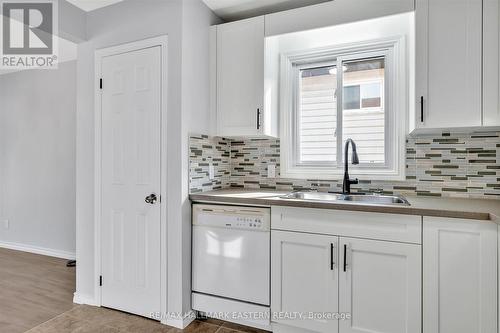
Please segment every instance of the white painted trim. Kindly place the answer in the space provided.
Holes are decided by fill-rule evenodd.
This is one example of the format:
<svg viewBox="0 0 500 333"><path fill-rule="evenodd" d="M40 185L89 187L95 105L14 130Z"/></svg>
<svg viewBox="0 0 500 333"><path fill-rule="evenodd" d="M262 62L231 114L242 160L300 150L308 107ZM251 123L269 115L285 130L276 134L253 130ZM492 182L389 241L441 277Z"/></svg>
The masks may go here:
<svg viewBox="0 0 500 333"><path fill-rule="evenodd" d="M338 165L321 167L317 166L297 166L293 158L294 126L293 83L294 64L299 64L307 62L312 58L316 61L330 61L334 59L344 59L354 54L361 54L369 52L386 52L386 78L385 82L387 94L385 101L386 108L391 116L386 118L386 126L389 130L385 137L388 149L386 156L391 166L386 168L363 166L350 166L353 175L360 179L377 180L404 180L405 174L405 146L407 123L407 115L409 107L409 88L406 82L409 74L409 63L406 50L406 41L404 35L387 38L349 43L281 54L280 98L281 176L285 178L315 178L341 180L343 173L343 168ZM388 145L394 142L398 142L393 147ZM394 82L398 82L397 86Z"/></svg>
<svg viewBox="0 0 500 333"><path fill-rule="evenodd" d="M2 248L19 251L37 254L47 256L65 259L72 260L76 260L76 253L72 252L65 251L29 245L19 243L9 242L0 241L0 248Z"/></svg>
<svg viewBox="0 0 500 333"><path fill-rule="evenodd" d="M75 291L73 299L73 303L78 304L82 304L94 306L99 306L99 305L96 301L93 296L80 294L76 292Z"/></svg>
<svg viewBox="0 0 500 333"><path fill-rule="evenodd" d="M168 318L165 320L161 320L162 324L168 325L179 329L183 329L185 328L194 321L196 317L196 313L195 312L191 310L181 318Z"/></svg>
<svg viewBox="0 0 500 333"><path fill-rule="evenodd" d="M218 121L217 118L217 53L217 25L215 25L210 27L210 31L209 60L209 67L210 75L209 73L210 83L210 105L209 109L211 122L209 128L209 135L214 136L217 134Z"/></svg>
<svg viewBox="0 0 500 333"><path fill-rule="evenodd" d="M95 302L98 307L102 304L101 290L98 277L102 273L101 260L101 176L101 139L102 141L101 132L102 127L101 118L102 111L101 106L101 91L99 88L99 81L102 71L101 64L104 57L120 54L157 46L161 46L161 62L162 68L161 91L161 142L160 211L161 249L160 260L161 264L160 271L161 278L160 293L161 302L160 307L161 313L167 313L167 231L167 145L167 116L168 76L168 35L163 35L133 42L96 50L95 55L94 97L95 136L94 159L95 157L94 172L94 239L95 243L94 264L95 279L94 286Z"/></svg>

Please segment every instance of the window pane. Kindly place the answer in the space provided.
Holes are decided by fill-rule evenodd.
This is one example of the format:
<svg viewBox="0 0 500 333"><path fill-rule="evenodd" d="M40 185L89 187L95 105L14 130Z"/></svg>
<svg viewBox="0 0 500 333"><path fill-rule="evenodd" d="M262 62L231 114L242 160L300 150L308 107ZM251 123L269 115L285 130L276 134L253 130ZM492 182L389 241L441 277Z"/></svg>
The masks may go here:
<svg viewBox="0 0 500 333"><path fill-rule="evenodd" d="M360 161L361 164L380 163L385 163L385 112L383 103L384 97L385 58L378 58L344 62L346 68L343 79L344 89L343 132L343 137L344 143L347 138L351 138L355 141ZM346 101L347 92L354 86L359 87L359 99L357 108L351 107L355 104L346 105L350 100L351 94Z"/></svg>
<svg viewBox="0 0 500 333"><path fill-rule="evenodd" d="M298 132L299 156L300 162L336 162L336 97L337 79L335 66L324 66L300 70L300 77L298 121Z"/></svg>
<svg viewBox="0 0 500 333"><path fill-rule="evenodd" d="M348 110L353 109L360 109L360 86L358 85L353 85L355 86L350 86L344 87L344 109Z"/></svg>
<svg viewBox="0 0 500 333"><path fill-rule="evenodd" d="M375 83L362 84L361 89L361 100L362 108L380 107L382 98L381 93L382 94L380 81Z"/></svg>

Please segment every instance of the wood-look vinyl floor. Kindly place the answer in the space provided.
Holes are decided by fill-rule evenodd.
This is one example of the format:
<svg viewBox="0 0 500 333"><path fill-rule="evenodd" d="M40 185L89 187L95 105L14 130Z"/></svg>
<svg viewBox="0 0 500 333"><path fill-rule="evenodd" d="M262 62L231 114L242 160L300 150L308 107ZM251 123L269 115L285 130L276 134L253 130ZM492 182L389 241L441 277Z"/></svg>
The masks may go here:
<svg viewBox="0 0 500 333"><path fill-rule="evenodd" d="M0 249L0 333L19 333L24 332L73 308L72 300L75 287L75 268L66 268L66 260L23 252L5 249Z"/></svg>
<svg viewBox="0 0 500 333"><path fill-rule="evenodd" d="M47 322L32 329L27 333L262 333L266 331L259 330L217 320L209 319L204 321L196 320L183 330L160 324L159 322L114 310L84 305L80 305L67 312Z"/></svg>
<svg viewBox="0 0 500 333"><path fill-rule="evenodd" d="M113 333L263 333L264 331L213 319L203 321L197 320L183 330L163 325L158 322L141 317L109 309L82 305L76 305L72 303L75 286L75 268L66 268L66 260L11 250L0 249L0 333Z"/></svg>

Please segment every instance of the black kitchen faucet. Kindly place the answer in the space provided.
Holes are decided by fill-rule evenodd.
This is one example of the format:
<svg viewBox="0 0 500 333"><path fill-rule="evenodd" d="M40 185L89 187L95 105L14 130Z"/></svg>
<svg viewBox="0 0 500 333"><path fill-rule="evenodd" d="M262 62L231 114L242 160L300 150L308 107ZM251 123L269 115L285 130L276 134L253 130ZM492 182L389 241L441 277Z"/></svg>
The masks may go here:
<svg viewBox="0 0 500 333"><path fill-rule="evenodd" d="M356 145L354 141L350 138L349 137L346 141L344 151L344 171L343 186L343 190L342 190L344 194L349 194L350 192L350 188L352 184L358 184L358 179L353 179L352 181L349 177L348 168L348 156L349 144L351 144L352 148L352 164L355 165L359 164L359 160L356 149Z"/></svg>

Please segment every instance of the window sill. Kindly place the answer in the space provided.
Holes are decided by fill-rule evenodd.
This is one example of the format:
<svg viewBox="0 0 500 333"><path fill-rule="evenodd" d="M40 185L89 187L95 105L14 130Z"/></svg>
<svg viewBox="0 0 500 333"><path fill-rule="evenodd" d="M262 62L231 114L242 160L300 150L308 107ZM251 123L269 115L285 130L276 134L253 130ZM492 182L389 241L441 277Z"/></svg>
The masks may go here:
<svg viewBox="0 0 500 333"><path fill-rule="evenodd" d="M344 173L344 170L336 169L328 171L320 169L314 169L297 168L290 170L281 170L280 176L281 178L302 179L318 179L332 181L342 181ZM405 181L405 171L399 172L396 170L382 169L374 170L362 170L349 167L349 173L351 178L356 178L360 180L369 180L392 181Z"/></svg>

